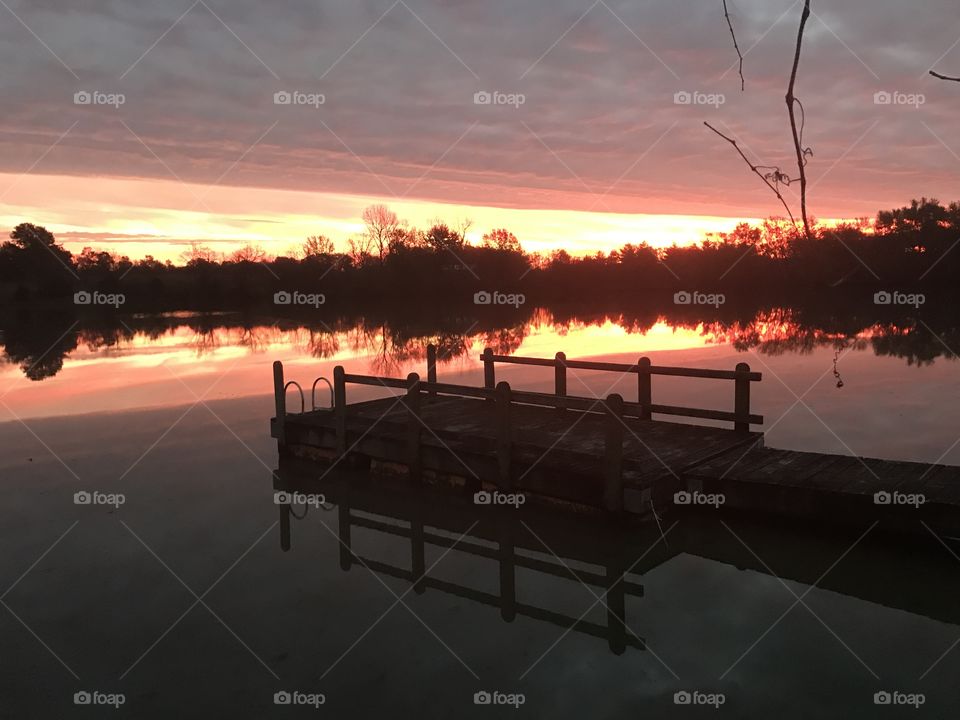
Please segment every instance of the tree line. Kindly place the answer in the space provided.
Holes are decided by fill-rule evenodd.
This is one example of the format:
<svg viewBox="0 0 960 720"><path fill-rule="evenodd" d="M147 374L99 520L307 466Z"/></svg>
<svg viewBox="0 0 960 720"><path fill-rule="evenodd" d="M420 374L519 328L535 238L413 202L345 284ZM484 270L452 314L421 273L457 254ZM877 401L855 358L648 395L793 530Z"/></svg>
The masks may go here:
<svg viewBox="0 0 960 720"><path fill-rule="evenodd" d="M774 217L758 225L740 224L732 232L711 234L698 244L656 248L645 242L631 243L609 252L577 257L560 248L548 254L525 252L518 238L507 229L492 230L478 244L466 241L469 221L453 226L438 220L425 229L412 228L384 205L371 206L363 212L365 232L349 240L341 252L330 238L317 235L275 258L253 245L224 256L204 246L193 245L177 264L148 257L138 260L87 247L78 255L66 250L44 226L20 223L0 247L0 295L6 303L71 302L79 292L122 295L127 306L148 309L239 309L273 304L277 292L314 292L333 306L405 301L472 303L476 292L523 293L528 303L579 301L600 297L623 298L644 292L718 289L728 294L807 292L826 287L853 286L901 288L954 285L960 273L960 252L951 252L960 240L960 204L922 198L902 207L879 212L873 221L862 220L833 226L814 223L810 234L799 233L790 221Z"/></svg>

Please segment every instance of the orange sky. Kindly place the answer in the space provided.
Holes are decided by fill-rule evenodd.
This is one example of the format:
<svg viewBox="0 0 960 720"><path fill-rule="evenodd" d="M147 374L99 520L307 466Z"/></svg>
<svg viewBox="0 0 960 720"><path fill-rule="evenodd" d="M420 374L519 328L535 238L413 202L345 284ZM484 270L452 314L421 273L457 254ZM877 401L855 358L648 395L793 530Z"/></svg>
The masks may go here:
<svg viewBox="0 0 960 720"><path fill-rule="evenodd" d="M0 190L7 188L5 205L0 210L0 227L13 227L21 221L46 225L69 250L77 253L85 246L108 249L135 259L149 254L176 262L190 241L198 241L226 253L248 242L263 246L270 254L281 254L313 234L326 234L341 250L350 236L362 233L361 210L369 204L383 201L414 226L423 227L437 217L456 225L464 217L474 221L467 240L478 243L485 231L504 226L516 234L527 251L548 251L559 246L574 254L608 251L630 242L646 241L655 246L701 241L706 233L731 231L739 219L715 216L630 214L559 210L501 208L376 197L257 188L208 186L163 180L97 178L95 182L74 176L14 175L0 173ZM41 199L53 196L59 200L52 204Z"/></svg>

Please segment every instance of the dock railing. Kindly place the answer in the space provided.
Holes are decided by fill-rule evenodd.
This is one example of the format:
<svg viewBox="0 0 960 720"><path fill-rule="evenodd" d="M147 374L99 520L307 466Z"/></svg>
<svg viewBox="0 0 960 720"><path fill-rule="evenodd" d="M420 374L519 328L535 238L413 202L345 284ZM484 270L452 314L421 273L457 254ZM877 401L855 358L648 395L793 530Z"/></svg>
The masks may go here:
<svg viewBox="0 0 960 720"><path fill-rule="evenodd" d="M488 348L480 355L484 368L484 386L489 389L496 387L496 374L495 367L496 363L548 367L554 368L555 397L569 397L567 391L567 369L603 371L637 375L637 402L624 404L624 416L650 420L653 414L658 414L733 422L735 430L749 431L751 424L762 424L763 416L750 413L750 383L762 381L762 373L752 371L747 363L738 363L733 371L651 365L650 358L642 357L634 364L616 363L576 360L568 360L563 352L557 352L554 359L498 355ZM732 380L734 384L734 411L727 411L656 404L652 403L652 379L654 375L708 379Z"/></svg>
<svg viewBox="0 0 960 720"><path fill-rule="evenodd" d="M406 379L347 373L342 366L335 366L333 380L333 408L322 412L333 412L337 455L348 454L346 385L352 384L406 391L402 401L406 413L406 455L411 478L419 480L421 472L421 436L426 425L421 415L423 402L445 396L485 399L495 404L495 438L499 488L514 489L512 405L530 405L601 414L605 415L603 469L604 482L603 503L608 510L618 511L623 509L623 448L627 418L650 420L653 413L733 422L735 431L749 431L750 425L763 423L762 416L750 413L750 382L761 381L761 373L752 372L746 363L739 363L734 371L654 366L644 357L634 365L570 360L561 352L553 359L496 355L488 347L481 356L484 366L484 388L436 382L436 348L428 346L427 381L422 381L417 373L410 373ZM651 379L653 375L734 380L734 412L652 404ZM568 368L638 374L638 401L630 403L615 393L603 398L570 395L567 391L566 375ZM554 394L513 390L507 382L495 380L495 363L554 367L555 389ZM282 364L274 362L274 379L277 421L276 435L282 444L285 438L286 393L289 386L301 387L292 381L285 383ZM301 413L304 408L301 389Z"/></svg>

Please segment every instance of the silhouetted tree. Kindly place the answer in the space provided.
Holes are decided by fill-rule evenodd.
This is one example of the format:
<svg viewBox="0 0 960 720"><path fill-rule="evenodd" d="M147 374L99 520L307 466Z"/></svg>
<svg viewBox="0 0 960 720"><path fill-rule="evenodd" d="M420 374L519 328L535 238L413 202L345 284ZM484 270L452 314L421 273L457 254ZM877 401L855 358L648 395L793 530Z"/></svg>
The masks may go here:
<svg viewBox="0 0 960 720"><path fill-rule="evenodd" d="M45 227L24 223L17 226L10 234L10 240L0 245L0 279L18 283L21 297L35 293L48 297L59 297L69 294L76 276L73 257L71 253L56 243L54 236Z"/></svg>
<svg viewBox="0 0 960 720"><path fill-rule="evenodd" d="M449 251L455 252L463 247L464 241L462 236L456 231L452 229L444 222L436 220L432 226L425 231L424 238L427 246L436 252Z"/></svg>
<svg viewBox="0 0 960 720"><path fill-rule="evenodd" d="M381 265L383 263L385 256L389 250L389 244L392 233L400 224L398 216L383 204L376 204L363 209L362 218L366 226L366 233L372 247L376 252Z"/></svg>
<svg viewBox="0 0 960 720"><path fill-rule="evenodd" d="M229 257L230 261L236 263L248 262L249 263L262 263L268 259L268 254L260 247L249 243L244 246L234 251Z"/></svg>
<svg viewBox="0 0 960 720"><path fill-rule="evenodd" d="M220 262L223 258L222 254L214 250L208 246L194 242L190 244L190 248L181 253L180 258L189 266L195 266L205 264L212 264Z"/></svg>
<svg viewBox="0 0 960 720"><path fill-rule="evenodd" d="M331 255L335 253L333 241L324 235L309 236L303 244L301 250L304 258L314 256Z"/></svg>
<svg viewBox="0 0 960 720"><path fill-rule="evenodd" d="M520 252L521 248L519 241L515 235L506 229L498 228L491 231L483 235L482 241L484 246L491 247L501 250Z"/></svg>

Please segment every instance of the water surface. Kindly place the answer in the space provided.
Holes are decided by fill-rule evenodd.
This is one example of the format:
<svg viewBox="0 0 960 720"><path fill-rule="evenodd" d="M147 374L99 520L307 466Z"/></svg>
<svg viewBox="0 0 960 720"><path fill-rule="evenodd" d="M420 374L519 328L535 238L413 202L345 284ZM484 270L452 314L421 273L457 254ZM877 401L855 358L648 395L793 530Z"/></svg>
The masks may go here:
<svg viewBox="0 0 960 720"><path fill-rule="evenodd" d="M722 717L949 717L958 705L960 617L953 602L960 587L960 562L950 541L762 523L727 515L670 516L662 528L633 528L606 544L606 552L644 570L629 576L645 593L624 603L629 630L648 646L615 654L607 640L522 615L507 623L498 608L432 588L418 595L404 579L358 565L341 570L340 506L292 520L290 550L281 549L280 511L273 498L277 453L269 434L271 362L283 359L289 376L308 384L340 363L357 372L425 372L424 347L432 341L449 350L440 367L441 380L477 383L483 346L530 356L554 354L631 361L644 354L659 364L728 368L745 361L765 375L752 397L772 446L956 464L958 365L945 353L922 363L884 350L892 335L829 336L791 348L786 330L778 344L745 343L701 323L691 327L661 317L639 329L607 318L591 323L550 322L449 332L403 333L402 328L358 326L328 330L281 323L199 325L190 318L152 335L130 324L108 343L77 342L53 374L31 381L20 361L3 365L0 476L3 670L0 674L1 712L11 717L66 717L76 712L72 694L81 690L125 693L125 706L105 716L154 717L420 716L425 717L679 717L716 713ZM603 626L608 612L578 580L516 569L517 601ZM583 518L561 519L561 540L547 534L535 516L521 515L507 523L529 557L602 574L603 551L588 565L554 549L564 538L597 544L605 533ZM428 545L424 558L431 575L453 585L498 594L497 562ZM655 402L730 407L733 387L717 381L682 383L655 379ZM352 549L366 558L409 570L413 559L409 539L354 526ZM583 394L636 393L630 378L578 372L568 387ZM440 527L465 507L454 498L427 498L414 507L454 542L462 534ZM368 488L381 520L404 526L411 510L388 492ZM503 367L499 375L517 387L551 390L550 371ZM317 711L273 705L275 691L323 692L327 703ZM924 692L921 710L875 707L875 691ZM725 694L722 709L676 707L673 694L684 690ZM480 690L525 694L521 709L473 705ZM120 508L74 505L74 492L123 493ZM480 529L495 521L474 508Z"/></svg>

